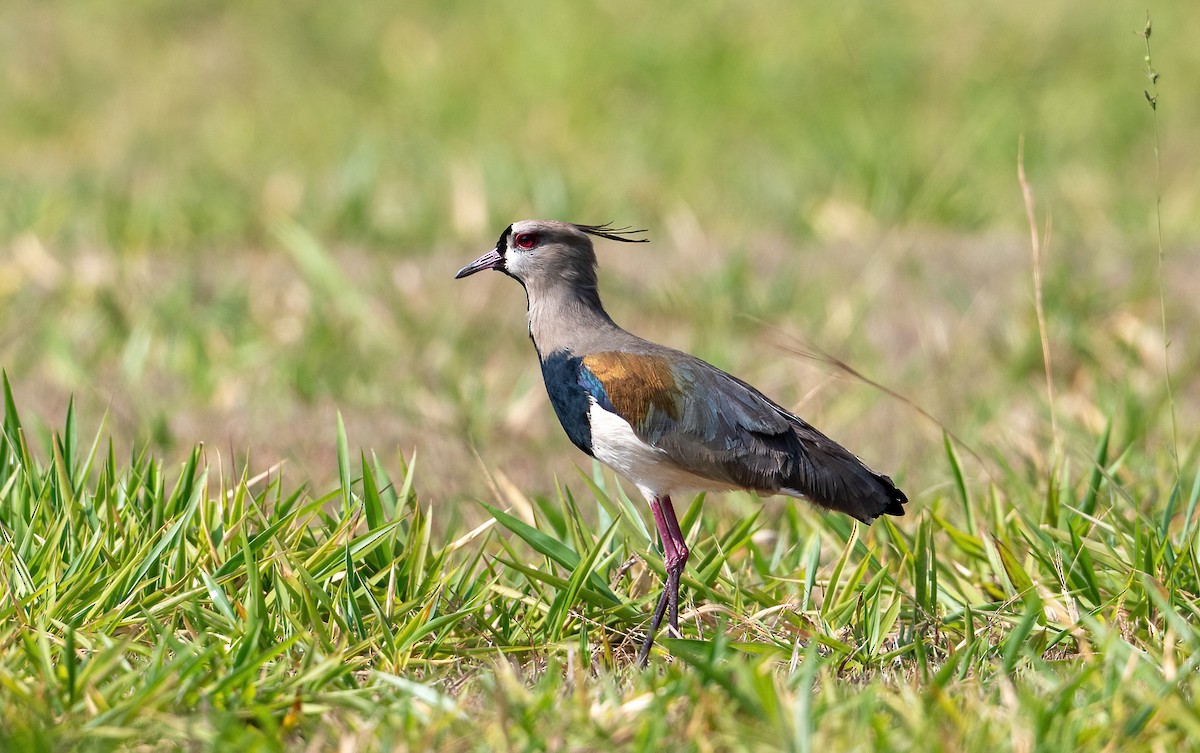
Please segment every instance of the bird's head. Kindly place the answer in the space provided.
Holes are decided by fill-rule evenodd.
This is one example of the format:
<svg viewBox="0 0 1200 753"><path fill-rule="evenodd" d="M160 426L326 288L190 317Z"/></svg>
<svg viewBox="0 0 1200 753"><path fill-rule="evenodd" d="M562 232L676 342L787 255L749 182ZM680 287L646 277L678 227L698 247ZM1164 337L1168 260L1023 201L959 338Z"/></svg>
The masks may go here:
<svg viewBox="0 0 1200 753"><path fill-rule="evenodd" d="M508 226L501 234L495 247L456 273L456 280L487 269L500 271L518 280L527 288L560 285L594 288L596 284L596 257L590 235L625 242L645 242L646 239L627 237L631 234L646 231L614 228L610 224L598 225L584 225L546 220L523 220Z"/></svg>

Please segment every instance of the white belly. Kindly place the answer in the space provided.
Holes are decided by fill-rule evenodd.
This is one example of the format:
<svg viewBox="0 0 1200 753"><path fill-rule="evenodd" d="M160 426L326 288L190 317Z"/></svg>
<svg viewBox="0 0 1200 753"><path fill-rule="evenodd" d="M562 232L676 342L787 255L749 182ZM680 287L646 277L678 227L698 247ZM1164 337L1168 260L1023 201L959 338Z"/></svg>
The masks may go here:
<svg viewBox="0 0 1200 753"><path fill-rule="evenodd" d="M731 484L714 481L691 473L675 464L666 452L643 441L635 433L629 423L617 415L601 408L593 398L590 402L589 416L592 450L595 457L618 473L632 480L647 500L687 491L726 491L733 488Z"/></svg>

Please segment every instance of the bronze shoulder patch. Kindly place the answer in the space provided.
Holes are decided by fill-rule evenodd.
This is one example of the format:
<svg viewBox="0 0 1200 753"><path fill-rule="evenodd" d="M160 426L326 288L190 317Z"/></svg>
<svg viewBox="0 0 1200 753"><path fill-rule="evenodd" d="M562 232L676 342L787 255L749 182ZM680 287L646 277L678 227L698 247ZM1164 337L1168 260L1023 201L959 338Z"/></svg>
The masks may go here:
<svg viewBox="0 0 1200 753"><path fill-rule="evenodd" d="M584 365L602 385L611 403L619 415L635 427L644 423L652 412L660 412L676 420L679 414L677 383L667 359L661 356L638 355L616 351L607 351L586 356L583 360Z"/></svg>

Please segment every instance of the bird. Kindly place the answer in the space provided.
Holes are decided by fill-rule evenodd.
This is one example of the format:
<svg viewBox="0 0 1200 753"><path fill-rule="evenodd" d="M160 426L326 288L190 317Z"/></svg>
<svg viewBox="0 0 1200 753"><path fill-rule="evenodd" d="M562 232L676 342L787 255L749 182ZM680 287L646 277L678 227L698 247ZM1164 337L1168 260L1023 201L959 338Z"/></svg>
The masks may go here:
<svg viewBox="0 0 1200 753"><path fill-rule="evenodd" d="M494 247L456 273L457 280L491 269L516 279L526 291L528 333L536 351L549 400L568 438L581 450L631 481L648 502L662 545L666 579L636 661L644 667L665 613L672 633L678 637L679 585L690 553L673 507L672 496L688 492L746 490L765 496L777 494L803 499L869 524L882 515L904 516L907 497L888 477L871 469L858 457L749 384L692 355L644 339L616 325L600 301L593 237L620 242L647 242L642 230L544 220L522 220L505 227Z"/></svg>

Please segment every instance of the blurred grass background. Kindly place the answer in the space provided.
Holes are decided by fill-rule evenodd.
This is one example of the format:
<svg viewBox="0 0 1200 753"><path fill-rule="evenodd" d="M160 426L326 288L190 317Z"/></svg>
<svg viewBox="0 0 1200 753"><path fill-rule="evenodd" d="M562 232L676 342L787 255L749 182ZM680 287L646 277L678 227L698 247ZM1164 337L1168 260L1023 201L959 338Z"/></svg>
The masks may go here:
<svg viewBox="0 0 1200 753"><path fill-rule="evenodd" d="M1178 749L1197 737L1197 422L1200 418L1199 100L1200 18L1185 0L1151 3L1159 119L1146 102L1145 7L1124 3L722 3L594 3L42 2L0 3L0 361L16 396L5 409L0 516L0 747L241 749L406 748L679 749ZM648 227L651 246L599 245L603 294L611 314L634 332L696 353L760 386L894 477L911 497L910 516L865 530L802 505L754 503L746 494L680 504L694 548L684 640L663 641L648 672L629 662L662 568L643 520L599 472L590 486L573 469L591 470L555 424L526 336L521 288L499 275L451 280L514 219L535 216ZM1020 141L1046 247L1043 288L1056 403L1046 397L1027 220L1016 169ZM799 351L824 351L913 400L966 443L957 456L917 410ZM1173 406L1162 365L1171 354Z"/></svg>
<svg viewBox="0 0 1200 753"><path fill-rule="evenodd" d="M1040 216L1053 222L1044 272L1049 333L1068 450L1087 454L1106 419L1115 418L1116 443L1155 466L1169 459L1153 205L1161 193L1171 354L1185 450L1200 412L1197 370L1200 106L1189 83L1200 79L1200 19L1185 1L1153 3L1163 163L1156 177L1153 115L1144 98L1143 7L1122 3L726 3L330 3L10 2L0 12L0 358L27 416L58 426L74 393L85 427L105 414L118 444L183 458L197 440L259 468L286 458L291 479L332 480L334 411L343 412L352 441L384 453L417 451L421 493L441 503L489 494L475 454L527 491L547 490L582 459L559 434L524 334L522 291L499 275L454 284L452 272L487 248L511 220L533 216L649 227L649 248L600 247L604 297L616 320L641 334L694 352L763 387L900 480L916 501L946 480L928 459L940 451L940 430L901 404L783 348L801 338L916 400L997 467L1046 464L1049 426L1032 292L1028 229L1015 170L1020 137Z"/></svg>

